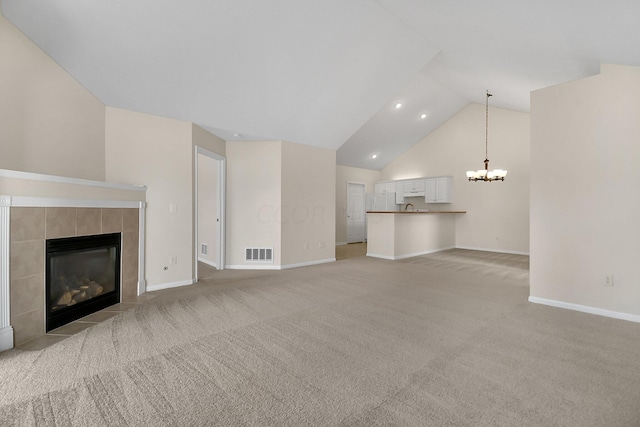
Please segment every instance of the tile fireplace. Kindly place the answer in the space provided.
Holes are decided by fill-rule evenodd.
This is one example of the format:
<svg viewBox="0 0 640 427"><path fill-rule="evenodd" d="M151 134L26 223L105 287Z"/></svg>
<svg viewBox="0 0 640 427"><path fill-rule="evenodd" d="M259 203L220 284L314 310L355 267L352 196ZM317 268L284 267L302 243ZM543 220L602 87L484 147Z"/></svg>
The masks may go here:
<svg viewBox="0 0 640 427"><path fill-rule="evenodd" d="M99 303L111 305L124 300L131 300L146 292L145 269L145 240L146 186L132 185L0 169L0 352L41 337L49 330L65 322L58 319L58 314L73 308L71 317L85 316L84 307ZM83 246L85 241L98 238L98 247L88 248ZM80 242L80 246L67 251L66 242ZM49 290L45 289L47 275L52 285ZM109 239L114 237L115 242L105 244L102 239ZM79 258L81 267L72 259L76 254ZM55 241L64 244L56 248Z"/></svg>
<svg viewBox="0 0 640 427"><path fill-rule="evenodd" d="M113 273L119 277L119 290L117 295L112 294L106 299L109 305L118 303L121 299L134 298L138 295L140 280L139 274L141 226L139 222L140 208L96 207L65 207L11 206L8 228L10 239L7 246L10 252L8 298L10 302L10 315L8 320L13 330L13 345L18 345L40 337L53 328L61 325L55 314L51 322L47 320L47 312L54 312L60 309L51 310L48 306L68 299L72 307L81 307L80 300L92 293L98 294L97 286L103 287L101 294L114 285L100 282L105 279L102 273L98 274L79 271L71 274L70 282L78 281L76 289L69 284L62 284L63 288L69 286L69 292L66 296L55 291L55 296L45 290L47 271L50 267L47 252L48 243L55 240L65 241L69 238L78 238L82 241L85 236L95 236L116 235L120 243L118 266L119 271ZM83 309L71 316L84 316ZM92 263L103 263L98 256ZM65 270L65 266L57 266L58 270ZM95 254L84 255L92 259ZM51 271L47 274L61 275ZM102 255L110 259L112 255Z"/></svg>

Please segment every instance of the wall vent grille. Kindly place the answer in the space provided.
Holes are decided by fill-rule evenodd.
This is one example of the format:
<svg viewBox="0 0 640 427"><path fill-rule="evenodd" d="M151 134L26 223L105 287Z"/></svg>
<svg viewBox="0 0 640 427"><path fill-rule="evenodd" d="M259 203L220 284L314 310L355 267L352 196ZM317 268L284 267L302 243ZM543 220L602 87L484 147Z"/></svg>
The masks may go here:
<svg viewBox="0 0 640 427"><path fill-rule="evenodd" d="M258 262L273 263L273 248L245 248L245 261L250 262Z"/></svg>
<svg viewBox="0 0 640 427"><path fill-rule="evenodd" d="M208 244L203 244L205 243L201 244L201 254L206 255L208 254Z"/></svg>

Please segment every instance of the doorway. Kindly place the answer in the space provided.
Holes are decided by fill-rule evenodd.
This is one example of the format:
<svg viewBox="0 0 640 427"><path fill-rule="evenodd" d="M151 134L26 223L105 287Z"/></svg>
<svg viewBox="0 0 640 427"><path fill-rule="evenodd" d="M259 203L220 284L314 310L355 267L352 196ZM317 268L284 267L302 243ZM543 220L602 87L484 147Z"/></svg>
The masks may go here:
<svg viewBox="0 0 640 427"><path fill-rule="evenodd" d="M365 242L365 232L366 228L365 221L366 217L365 208L365 184L354 182L347 182L347 243Z"/></svg>
<svg viewBox="0 0 640 427"><path fill-rule="evenodd" d="M194 277L196 282L200 277L199 263L205 264L207 271L224 269L225 261L225 220L226 158L196 145L195 160L195 226L194 237L195 247L194 266Z"/></svg>

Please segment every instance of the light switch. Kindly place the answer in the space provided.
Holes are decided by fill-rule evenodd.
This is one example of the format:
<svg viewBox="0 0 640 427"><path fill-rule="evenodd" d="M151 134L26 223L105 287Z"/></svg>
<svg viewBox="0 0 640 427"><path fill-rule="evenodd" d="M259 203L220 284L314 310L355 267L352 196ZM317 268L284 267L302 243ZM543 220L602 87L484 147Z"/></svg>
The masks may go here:
<svg viewBox="0 0 640 427"><path fill-rule="evenodd" d="M175 204L170 204L169 208L169 212L173 213L177 212L177 205Z"/></svg>

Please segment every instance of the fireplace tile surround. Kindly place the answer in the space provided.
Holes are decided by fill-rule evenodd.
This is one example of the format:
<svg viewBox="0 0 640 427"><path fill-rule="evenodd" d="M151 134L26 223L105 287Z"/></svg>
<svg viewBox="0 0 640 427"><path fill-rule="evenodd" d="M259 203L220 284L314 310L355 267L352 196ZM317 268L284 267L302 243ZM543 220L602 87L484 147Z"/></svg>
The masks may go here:
<svg viewBox="0 0 640 427"><path fill-rule="evenodd" d="M52 238L78 237L100 234L121 233L121 301L135 302L141 298L146 291L145 270L145 248L146 186L96 181L4 169L0 169L0 352L20 345L21 348L51 338L45 335L45 254L46 240Z"/></svg>
<svg viewBox="0 0 640 427"><path fill-rule="evenodd" d="M138 272L139 208L79 208L57 207L12 207L10 218L10 298L11 302L10 319L14 332L14 343L18 345L43 336L45 332L44 315L44 251L46 239L122 232L122 299L129 299L137 296Z"/></svg>

